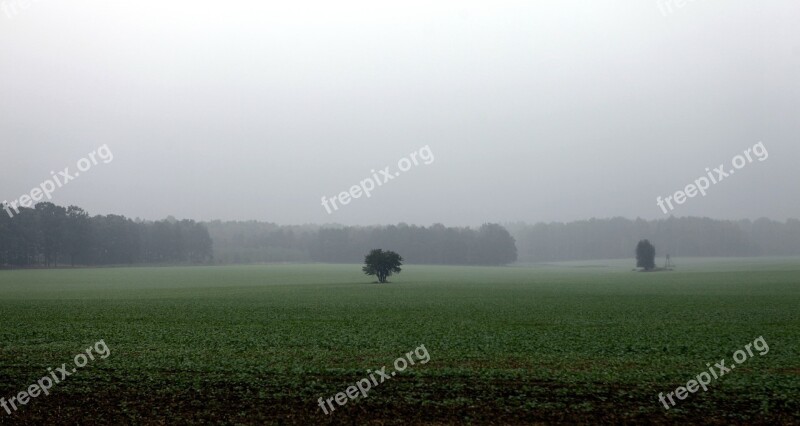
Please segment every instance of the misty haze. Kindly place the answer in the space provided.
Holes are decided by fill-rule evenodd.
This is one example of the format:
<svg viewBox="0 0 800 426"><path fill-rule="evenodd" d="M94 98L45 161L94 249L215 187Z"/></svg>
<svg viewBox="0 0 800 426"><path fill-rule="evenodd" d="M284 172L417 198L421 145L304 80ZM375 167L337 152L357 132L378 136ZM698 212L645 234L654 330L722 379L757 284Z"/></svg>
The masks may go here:
<svg viewBox="0 0 800 426"><path fill-rule="evenodd" d="M405 2L106 1L0 0L0 425L5 424L670 424L795 424L800 422L800 192L797 163L800 153L800 4L791 0L755 1L620 0Z"/></svg>

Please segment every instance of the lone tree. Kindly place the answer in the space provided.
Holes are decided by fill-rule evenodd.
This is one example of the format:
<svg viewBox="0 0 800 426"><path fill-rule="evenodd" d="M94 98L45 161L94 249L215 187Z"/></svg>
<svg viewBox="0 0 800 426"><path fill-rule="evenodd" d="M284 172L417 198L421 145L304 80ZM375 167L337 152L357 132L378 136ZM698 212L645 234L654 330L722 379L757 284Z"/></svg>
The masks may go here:
<svg viewBox="0 0 800 426"><path fill-rule="evenodd" d="M391 251L384 251L381 249L373 249L365 258L365 265L362 269L365 274L370 275L376 275L380 283L386 283L388 277L395 273L400 273L403 259L399 254Z"/></svg>
<svg viewBox="0 0 800 426"><path fill-rule="evenodd" d="M647 271L652 271L655 267L655 254L656 256L655 248L647 239L639 241L636 248L636 253L637 267L640 267Z"/></svg>

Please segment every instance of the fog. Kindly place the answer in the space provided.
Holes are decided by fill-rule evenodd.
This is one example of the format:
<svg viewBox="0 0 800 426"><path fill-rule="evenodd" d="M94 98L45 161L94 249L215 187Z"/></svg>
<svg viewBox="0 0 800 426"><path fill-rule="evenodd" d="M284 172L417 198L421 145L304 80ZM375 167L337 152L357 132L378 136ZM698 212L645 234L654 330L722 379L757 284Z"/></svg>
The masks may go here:
<svg viewBox="0 0 800 426"><path fill-rule="evenodd" d="M800 189L797 178L800 126L800 3L793 1L692 1L679 6L669 1L318 2L192 1L40 1L0 0L0 201L16 200L65 168L105 145L114 161L100 161L51 194L54 204L81 206L93 214L113 213L153 220L172 216L202 220L261 220L287 224L317 223L368 224L396 223L474 225L489 222L567 221L594 217L665 218L656 198L672 195L723 163L730 169L731 159L761 142L769 157L760 157L670 212L677 216L706 216L723 219L800 217ZM389 165L394 178L327 211L320 198L334 198L378 174ZM401 158L409 158L408 171L394 173Z"/></svg>

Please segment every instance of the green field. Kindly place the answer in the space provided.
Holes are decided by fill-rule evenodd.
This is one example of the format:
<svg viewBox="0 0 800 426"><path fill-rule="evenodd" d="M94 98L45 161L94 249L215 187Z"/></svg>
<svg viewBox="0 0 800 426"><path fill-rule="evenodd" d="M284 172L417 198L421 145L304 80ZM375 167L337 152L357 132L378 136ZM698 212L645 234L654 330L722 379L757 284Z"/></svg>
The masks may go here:
<svg viewBox="0 0 800 426"><path fill-rule="evenodd" d="M102 338L111 350L110 358L97 360L10 415L0 408L0 424L32 423L105 424L219 423L234 424L426 424L596 423L800 423L800 259L706 259L680 262L677 272L633 273L631 262L596 261L497 268L408 265L386 285L371 284L358 265L289 265L0 271L0 397L10 398L73 357ZM374 369L386 366L424 343L431 362L414 366L326 416L316 402L342 391ZM765 356L756 355L728 374L666 411L656 396L672 391L723 358L732 363L732 354L762 335L770 347Z"/></svg>

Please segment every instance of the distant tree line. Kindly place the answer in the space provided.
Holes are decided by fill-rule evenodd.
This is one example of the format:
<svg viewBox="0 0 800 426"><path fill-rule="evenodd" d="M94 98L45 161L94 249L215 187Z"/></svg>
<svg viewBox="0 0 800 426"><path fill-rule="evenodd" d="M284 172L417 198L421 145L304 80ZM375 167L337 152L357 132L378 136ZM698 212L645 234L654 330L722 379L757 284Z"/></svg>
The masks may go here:
<svg viewBox="0 0 800 426"><path fill-rule="evenodd" d="M213 253L212 242L205 226L190 220L177 221L173 219L154 222L136 221L117 215L98 216L91 217L82 209L75 206L61 207L51 203L39 203L33 208L20 208L20 212L12 218L0 211L0 266L34 267L41 266L47 267L63 265L82 266L157 263L204 263L212 260Z"/></svg>
<svg viewBox="0 0 800 426"><path fill-rule="evenodd" d="M402 253L407 264L503 265L518 261L531 262L630 258L632 247L640 240L647 239L657 245L660 255L671 254L673 258L723 256L800 255L800 220L791 219L783 223L766 219L728 221L689 217L649 221L619 218L586 220L567 223L512 224L506 225L486 224L478 228L433 226L398 225L359 227L307 225L285 226L256 221L199 223L189 220L135 221L119 215L91 216L79 207L61 207L51 203L39 203L33 208L23 208L12 218L0 211L0 267L27 267L68 265L83 266L106 265L199 263L211 262L229 264L276 262L307 262L362 263L365 253L377 247Z"/></svg>
<svg viewBox="0 0 800 426"><path fill-rule="evenodd" d="M402 253L406 263L419 264L486 265L503 265L515 262L517 255L514 240L505 228L497 224L486 224L477 229L450 227L438 224L428 227L403 224L384 226L360 227L324 227L316 225L286 226L253 221L245 222L225 222L216 221L206 223L214 243L215 261L221 263L300 262L361 263L369 250L381 247Z"/></svg>
<svg viewBox="0 0 800 426"><path fill-rule="evenodd" d="M672 218L649 221L640 219L632 220L621 218L595 219L565 223L540 223L533 225L518 223L506 225L517 242L520 261L533 262L605 259L622 259L631 257L631 249L640 239L647 239L657 245L660 254L674 257L732 257L800 255L800 221L795 219L779 222L767 219L731 221L692 217Z"/></svg>

